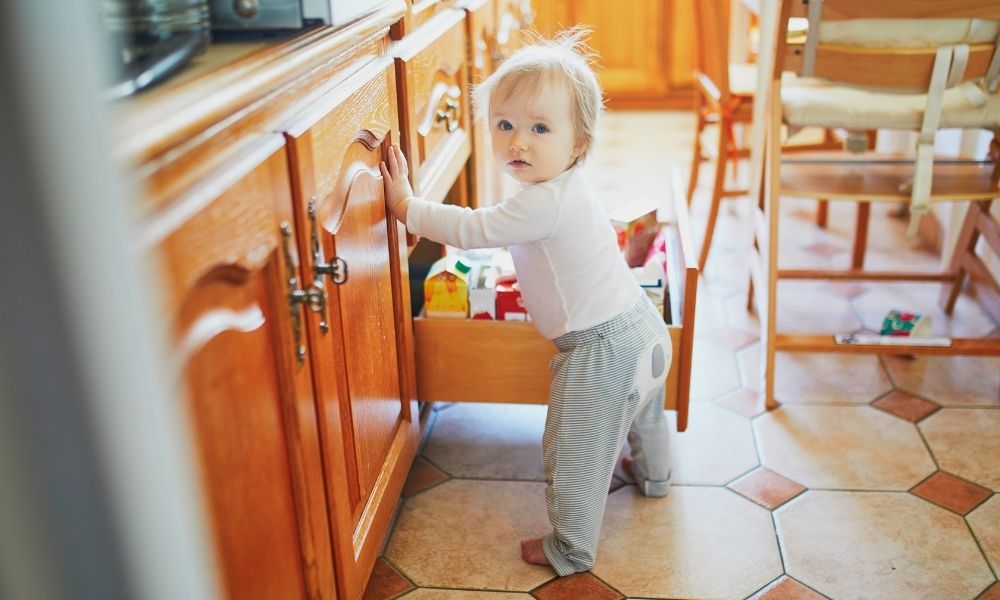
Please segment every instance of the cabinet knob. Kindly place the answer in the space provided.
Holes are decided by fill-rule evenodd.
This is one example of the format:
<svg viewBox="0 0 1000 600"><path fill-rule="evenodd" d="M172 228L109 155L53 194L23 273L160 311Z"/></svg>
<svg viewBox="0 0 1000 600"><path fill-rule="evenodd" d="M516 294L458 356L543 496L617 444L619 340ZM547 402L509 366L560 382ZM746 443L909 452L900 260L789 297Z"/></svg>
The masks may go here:
<svg viewBox="0 0 1000 600"><path fill-rule="evenodd" d="M257 15L259 8L259 0L233 0L233 9L236 14L246 19L250 19Z"/></svg>

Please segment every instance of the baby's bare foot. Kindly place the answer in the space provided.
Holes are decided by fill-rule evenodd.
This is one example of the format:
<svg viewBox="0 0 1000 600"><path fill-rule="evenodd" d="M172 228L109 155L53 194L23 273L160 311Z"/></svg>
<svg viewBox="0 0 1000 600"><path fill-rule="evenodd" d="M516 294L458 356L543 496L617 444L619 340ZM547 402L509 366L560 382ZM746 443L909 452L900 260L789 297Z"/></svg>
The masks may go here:
<svg viewBox="0 0 1000 600"><path fill-rule="evenodd" d="M534 538L521 541L521 545L522 559L526 562L532 564L548 566L550 564L544 553L541 538Z"/></svg>

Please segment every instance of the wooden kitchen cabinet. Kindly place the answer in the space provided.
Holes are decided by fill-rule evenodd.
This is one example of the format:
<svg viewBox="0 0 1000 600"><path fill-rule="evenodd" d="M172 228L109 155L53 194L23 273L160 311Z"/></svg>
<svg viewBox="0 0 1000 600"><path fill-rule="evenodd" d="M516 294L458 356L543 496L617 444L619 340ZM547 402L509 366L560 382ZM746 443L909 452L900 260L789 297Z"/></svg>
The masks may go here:
<svg viewBox="0 0 1000 600"><path fill-rule="evenodd" d="M415 190L436 201L467 203L472 134L468 101L469 61L466 13L451 2L388 0L344 28L316 28L282 40L214 46L181 77L121 105L114 153L131 167L141 190L141 240L157 264L165 318L172 335L171 364L182 386L192 430L192 453L200 467L208 525L226 598L361 598L395 511L420 437L406 230L387 213L379 166L389 144L399 142L408 156Z"/></svg>
<svg viewBox="0 0 1000 600"><path fill-rule="evenodd" d="M231 162L145 223L142 240L162 266L165 311L172 325L173 363L182 381L197 446L195 453L200 465L206 506L224 593L228 598L334 598L334 583L319 439L311 377L312 359L301 350L301 308L290 305L290 286L301 279L295 256L293 219L287 161L282 136L266 135L239 149Z"/></svg>
<svg viewBox="0 0 1000 600"><path fill-rule="evenodd" d="M325 297L308 312L307 328L328 492L327 500L341 598L359 598L383 542L417 446L419 431L410 360L410 313L405 237L400 225L387 211L379 165L389 144L398 136L393 62L387 56L362 70L308 107L297 119L283 126L291 157L294 197L305 285Z"/></svg>

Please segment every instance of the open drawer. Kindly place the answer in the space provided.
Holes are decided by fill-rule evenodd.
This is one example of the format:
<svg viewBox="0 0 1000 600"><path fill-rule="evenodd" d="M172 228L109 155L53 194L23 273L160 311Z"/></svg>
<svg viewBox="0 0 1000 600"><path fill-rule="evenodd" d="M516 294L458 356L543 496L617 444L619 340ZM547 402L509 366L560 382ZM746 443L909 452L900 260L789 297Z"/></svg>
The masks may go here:
<svg viewBox="0 0 1000 600"><path fill-rule="evenodd" d="M546 403L551 379L548 362L558 352L552 342L541 336L530 322L414 318L414 326L417 397L422 401L529 403ZM698 273L684 193L678 188L681 177L671 177L670 194L658 215L666 230L668 261L664 319L668 325L673 345L673 358L667 380L664 407L677 411L677 430L685 431L687 423Z"/></svg>

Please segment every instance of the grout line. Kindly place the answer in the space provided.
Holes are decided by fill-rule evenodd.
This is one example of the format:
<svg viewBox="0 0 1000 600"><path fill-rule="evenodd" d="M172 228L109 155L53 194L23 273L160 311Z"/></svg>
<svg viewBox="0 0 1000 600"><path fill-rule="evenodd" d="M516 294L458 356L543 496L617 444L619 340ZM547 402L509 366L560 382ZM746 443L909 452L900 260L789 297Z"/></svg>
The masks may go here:
<svg viewBox="0 0 1000 600"><path fill-rule="evenodd" d="M993 575L995 580L1000 580L1000 572L993 567L983 548L977 535L976 535L968 521L967 517L963 517L963 520L969 532L988 568ZM988 585L985 589L989 589Z"/></svg>

